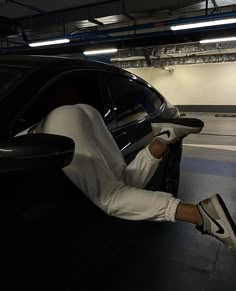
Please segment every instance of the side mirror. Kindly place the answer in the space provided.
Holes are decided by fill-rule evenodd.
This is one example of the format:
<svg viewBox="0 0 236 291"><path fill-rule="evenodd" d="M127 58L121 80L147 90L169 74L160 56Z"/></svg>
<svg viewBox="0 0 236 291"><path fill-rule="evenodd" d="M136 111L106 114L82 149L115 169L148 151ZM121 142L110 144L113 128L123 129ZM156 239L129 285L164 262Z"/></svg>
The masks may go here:
<svg viewBox="0 0 236 291"><path fill-rule="evenodd" d="M72 160L74 153L75 146L73 140L67 137L57 135L47 134L30 134L28 135L23 135L12 138L12 139L0 141L0 173L17 172L19 171L32 170L54 168L63 168L69 164Z"/></svg>

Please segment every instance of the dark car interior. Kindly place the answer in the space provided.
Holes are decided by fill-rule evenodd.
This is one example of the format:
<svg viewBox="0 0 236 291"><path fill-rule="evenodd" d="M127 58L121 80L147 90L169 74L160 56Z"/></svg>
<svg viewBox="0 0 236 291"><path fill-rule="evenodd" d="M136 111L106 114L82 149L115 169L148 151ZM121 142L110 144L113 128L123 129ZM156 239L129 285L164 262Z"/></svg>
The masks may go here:
<svg viewBox="0 0 236 291"><path fill-rule="evenodd" d="M15 123L13 126L13 134L16 134L26 129L39 122L51 111L56 108L60 106L79 103L88 103L92 105L97 108L98 106L95 99L96 95L98 97L100 93L97 89L100 85L99 84L99 78L91 73L82 72L83 74L76 73L78 75L71 77L69 73L67 77L63 76L54 80L47 84L32 97L30 101L23 109L15 121ZM89 85L89 81L93 82L93 86ZM102 112L102 106L100 107Z"/></svg>

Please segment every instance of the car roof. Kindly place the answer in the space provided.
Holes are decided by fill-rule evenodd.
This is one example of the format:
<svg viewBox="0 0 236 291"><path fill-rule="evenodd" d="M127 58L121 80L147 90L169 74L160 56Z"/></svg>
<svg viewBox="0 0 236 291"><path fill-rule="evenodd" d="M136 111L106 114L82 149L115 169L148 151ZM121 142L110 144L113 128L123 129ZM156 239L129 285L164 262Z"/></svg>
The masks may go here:
<svg viewBox="0 0 236 291"><path fill-rule="evenodd" d="M0 65L12 66L19 67L31 68L52 63L59 63L57 62L68 64L66 63L70 63L73 61L74 65L84 67L90 67L94 68L107 70L111 71L124 72L124 70L122 70L111 65L105 63L94 61L85 60L66 57L55 56L35 55L1 55L0 58Z"/></svg>
<svg viewBox="0 0 236 291"><path fill-rule="evenodd" d="M73 58L67 57L54 56L38 55L0 55L0 66L9 66L28 69L33 70L38 67L44 66L48 66L59 63L65 66L69 65L69 66L93 69L98 70L102 70L110 72L118 73L129 77L135 74L114 66L110 64L100 62ZM140 83L146 84L146 81L136 75L136 77Z"/></svg>

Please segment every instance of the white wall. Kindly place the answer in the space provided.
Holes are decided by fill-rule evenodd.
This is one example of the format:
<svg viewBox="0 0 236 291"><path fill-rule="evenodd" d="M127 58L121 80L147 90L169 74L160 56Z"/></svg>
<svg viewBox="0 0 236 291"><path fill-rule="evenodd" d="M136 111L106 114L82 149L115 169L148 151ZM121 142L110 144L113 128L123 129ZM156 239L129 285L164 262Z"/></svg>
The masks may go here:
<svg viewBox="0 0 236 291"><path fill-rule="evenodd" d="M171 66L174 70L173 74L158 68L131 68L129 71L139 76L147 81L159 90L172 104L179 105L236 105L236 63L224 63L220 64L209 64L185 65Z"/></svg>

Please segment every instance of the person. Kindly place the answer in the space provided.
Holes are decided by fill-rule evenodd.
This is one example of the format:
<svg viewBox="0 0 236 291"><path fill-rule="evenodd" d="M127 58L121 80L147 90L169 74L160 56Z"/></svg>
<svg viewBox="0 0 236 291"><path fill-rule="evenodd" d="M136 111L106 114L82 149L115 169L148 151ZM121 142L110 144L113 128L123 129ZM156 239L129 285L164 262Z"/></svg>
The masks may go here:
<svg viewBox="0 0 236 291"><path fill-rule="evenodd" d="M236 253L236 227L220 195L216 194L196 204L185 203L178 198L174 198L172 194L158 191L150 191L144 189L147 184L157 169L170 143L180 140L189 134L199 132L204 124L185 118L181 118L169 123L153 123L153 142L139 152L131 163L127 165L115 141L106 126L99 112L94 108L85 104L74 104L61 106L53 110L35 127L31 133L47 133L63 135L72 138L75 143L75 153L71 164L63 169L66 175L92 202L109 215L131 220L170 221L168 222L184 221L194 224L199 231L213 236L222 242Z"/></svg>

